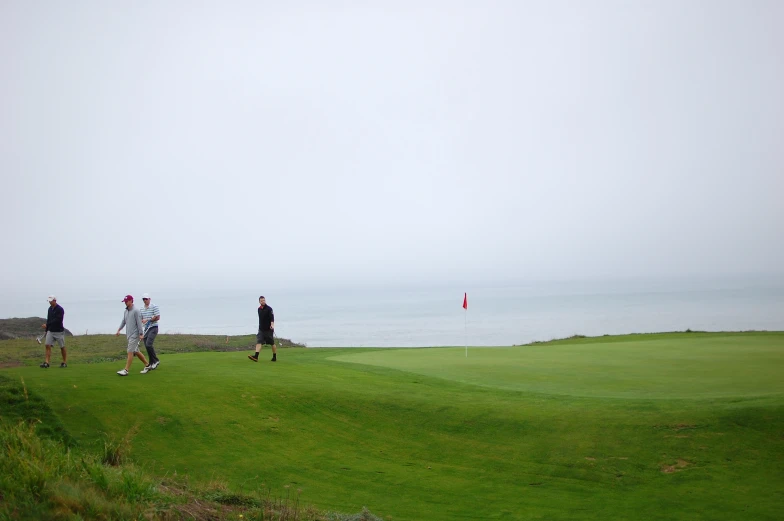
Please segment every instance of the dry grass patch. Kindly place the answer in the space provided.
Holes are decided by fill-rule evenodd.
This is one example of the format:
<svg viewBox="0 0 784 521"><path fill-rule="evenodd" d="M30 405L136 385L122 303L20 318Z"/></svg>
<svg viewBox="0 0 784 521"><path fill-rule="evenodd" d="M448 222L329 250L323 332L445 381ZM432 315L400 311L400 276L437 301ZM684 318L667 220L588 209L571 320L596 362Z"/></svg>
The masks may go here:
<svg viewBox="0 0 784 521"><path fill-rule="evenodd" d="M685 460L679 458L674 465L667 465L661 467L661 472L669 474L670 473L678 472L684 470L692 464Z"/></svg>

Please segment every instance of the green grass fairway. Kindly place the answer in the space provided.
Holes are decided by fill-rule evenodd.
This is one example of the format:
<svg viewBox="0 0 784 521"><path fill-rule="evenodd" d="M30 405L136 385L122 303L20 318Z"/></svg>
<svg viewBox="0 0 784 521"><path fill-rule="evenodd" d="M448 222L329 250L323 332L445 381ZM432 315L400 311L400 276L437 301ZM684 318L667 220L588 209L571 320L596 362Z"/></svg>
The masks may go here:
<svg viewBox="0 0 784 521"><path fill-rule="evenodd" d="M197 480L226 479L237 491L270 490L280 496L302 490L301 500L322 509L355 512L364 506L387 520L603 520L780 520L784 505L784 333L693 333L580 339L512 348L470 348L466 359L463 348L401 349L285 349L273 365L266 349L260 363L251 363L244 352L164 354L160 370L140 376L141 363L135 361L130 377L117 377L121 362L73 364L68 369L17 367L2 370L45 398L79 444L100 444L103 432L119 436L136 427L133 457L156 473L184 473Z"/></svg>

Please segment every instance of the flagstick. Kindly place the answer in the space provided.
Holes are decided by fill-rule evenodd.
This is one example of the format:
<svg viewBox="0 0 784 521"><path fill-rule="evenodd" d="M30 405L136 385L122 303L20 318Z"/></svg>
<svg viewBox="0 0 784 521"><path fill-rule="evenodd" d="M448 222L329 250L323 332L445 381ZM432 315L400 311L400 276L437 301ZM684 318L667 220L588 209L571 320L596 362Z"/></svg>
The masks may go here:
<svg viewBox="0 0 784 521"><path fill-rule="evenodd" d="M465 357L467 357L467 309L466 307L464 316L465 318L464 322L465 322L464 334L465 352Z"/></svg>

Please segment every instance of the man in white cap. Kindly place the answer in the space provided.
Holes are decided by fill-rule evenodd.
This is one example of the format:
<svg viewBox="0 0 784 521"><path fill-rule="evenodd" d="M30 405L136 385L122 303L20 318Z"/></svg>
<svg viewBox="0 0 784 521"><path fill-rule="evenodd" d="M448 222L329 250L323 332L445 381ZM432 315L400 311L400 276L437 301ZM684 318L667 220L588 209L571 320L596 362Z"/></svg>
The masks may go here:
<svg viewBox="0 0 784 521"><path fill-rule="evenodd" d="M63 324L64 316L64 309L58 304L55 295L50 295L47 299L49 303L49 307L47 315L47 322L41 326L45 331L46 336L45 341L45 361L38 367L45 368L49 368L52 348L56 341L61 349L62 361L60 368L67 368L67 356L64 339L65 337L65 329Z"/></svg>
<svg viewBox="0 0 784 521"><path fill-rule="evenodd" d="M142 297L144 305L141 309L142 322L144 326L144 331L142 339L148 354L149 360L149 369L156 369L160 363L153 345L158 333L158 328L160 317L160 312L157 305L151 305L151 298L148 293L144 293Z"/></svg>

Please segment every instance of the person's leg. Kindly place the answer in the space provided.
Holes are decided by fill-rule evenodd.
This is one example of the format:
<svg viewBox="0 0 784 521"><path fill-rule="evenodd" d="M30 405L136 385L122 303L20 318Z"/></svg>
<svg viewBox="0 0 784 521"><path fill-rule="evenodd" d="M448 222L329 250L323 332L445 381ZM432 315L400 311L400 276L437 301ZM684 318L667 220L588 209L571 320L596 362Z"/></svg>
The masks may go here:
<svg viewBox="0 0 784 521"><path fill-rule="evenodd" d="M132 337L128 339L128 345L127 350L128 354L127 359L125 370L129 372L134 356L139 354L139 344L140 340L139 337ZM139 358L144 361L143 355ZM145 366L147 365L145 360Z"/></svg>
<svg viewBox="0 0 784 521"><path fill-rule="evenodd" d="M127 356L125 368L117 372L121 376L128 376L135 352L138 351L138 345L139 341L138 337L132 337L127 339Z"/></svg>
<svg viewBox="0 0 784 521"><path fill-rule="evenodd" d="M257 344L256 342L255 353L252 355L248 355L248 358L253 361L258 361L259 354L262 347L263 338L262 333L261 331L258 331L256 336Z"/></svg>
<svg viewBox="0 0 784 521"><path fill-rule="evenodd" d="M64 332L57 336L57 342L61 350L62 362L61 368L67 365L67 353L65 343L65 334Z"/></svg>
<svg viewBox="0 0 784 521"><path fill-rule="evenodd" d="M55 337L51 331L47 331L45 337L45 364L47 367L50 363L51 359L52 346L53 347L55 341Z"/></svg>
<svg viewBox="0 0 784 521"><path fill-rule="evenodd" d="M146 367L149 365L144 355L141 351L136 351L135 355L143 362L145 367Z"/></svg>
<svg viewBox="0 0 784 521"><path fill-rule="evenodd" d="M154 341L157 335L158 330L157 326L149 330L144 338L145 346L147 352L149 357L149 361L151 365L156 363L158 360L157 354L154 348Z"/></svg>
<svg viewBox="0 0 784 521"><path fill-rule="evenodd" d="M277 349L274 342L274 332L270 331L265 333L264 338L266 344L270 345L272 350L273 354L271 361L275 362L277 359L276 355L277 353Z"/></svg>

